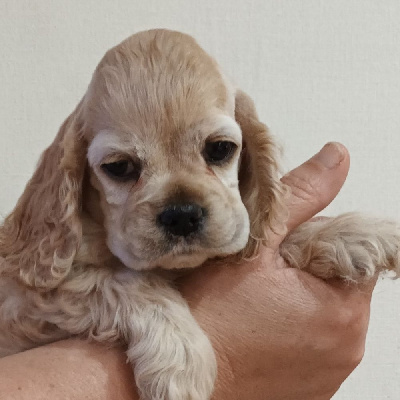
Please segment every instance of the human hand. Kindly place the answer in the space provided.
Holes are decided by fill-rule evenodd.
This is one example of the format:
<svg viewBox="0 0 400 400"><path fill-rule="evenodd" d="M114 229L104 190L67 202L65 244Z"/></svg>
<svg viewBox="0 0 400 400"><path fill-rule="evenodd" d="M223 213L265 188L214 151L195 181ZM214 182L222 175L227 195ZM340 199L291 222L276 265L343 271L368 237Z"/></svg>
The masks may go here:
<svg viewBox="0 0 400 400"><path fill-rule="evenodd" d="M277 235L268 247L264 247L259 257L251 262L244 262L237 266L217 266L211 264L194 272L184 279L182 290L189 303L196 318L211 339L217 354L219 371L214 399L279 400L323 400L330 399L346 378L358 364L363 356L365 340L369 319L370 300L374 284L360 288L337 281L323 281L303 271L287 268L279 253L279 245L285 237ZM336 144L327 144L320 153L284 177L282 181L290 187L292 194L288 203L290 214L287 226L289 232L327 206L335 197L344 183L349 167L349 155L343 146Z"/></svg>

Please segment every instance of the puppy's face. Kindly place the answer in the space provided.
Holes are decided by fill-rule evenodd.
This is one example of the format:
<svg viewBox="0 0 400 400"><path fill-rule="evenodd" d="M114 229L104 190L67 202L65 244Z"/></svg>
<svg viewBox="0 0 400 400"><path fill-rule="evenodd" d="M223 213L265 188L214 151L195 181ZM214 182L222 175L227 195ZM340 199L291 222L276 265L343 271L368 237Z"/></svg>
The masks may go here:
<svg viewBox="0 0 400 400"><path fill-rule="evenodd" d="M236 253L246 246L249 234L249 218L240 196L238 184L238 172L242 141L241 131L234 117L234 92L224 80L215 63L192 39L184 35L148 32L146 36L132 37L107 53L97 69L85 100L87 128L89 145L88 152L91 185L98 191L110 250L127 266L136 269L146 269L155 267L172 268L188 268L198 266L208 258Z"/></svg>

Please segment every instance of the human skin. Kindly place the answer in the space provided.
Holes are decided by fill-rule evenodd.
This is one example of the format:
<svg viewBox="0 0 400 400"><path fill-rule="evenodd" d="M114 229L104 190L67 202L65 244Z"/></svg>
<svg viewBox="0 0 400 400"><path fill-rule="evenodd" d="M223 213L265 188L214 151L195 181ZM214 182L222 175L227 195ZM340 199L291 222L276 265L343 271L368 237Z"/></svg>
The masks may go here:
<svg viewBox="0 0 400 400"><path fill-rule="evenodd" d="M263 248L258 259L232 266L216 266L211 263L193 272L180 282L181 291L189 303L193 314L212 341L217 357L219 370L213 400L299 400L329 400L346 378L359 363L363 355L369 317L370 300L375 281L368 286L358 287L335 280L327 282L314 277L305 272L288 268L279 255L279 245L285 237L276 235L268 246ZM0 398L20 400L56 399L137 400L133 375L121 348L108 349L104 346L75 339L56 343L4 358L0 360ZM288 232L315 215L332 201L344 183L349 167L349 155L342 145L328 144L314 157L285 176L283 180L291 189L291 195L288 199L289 213Z"/></svg>

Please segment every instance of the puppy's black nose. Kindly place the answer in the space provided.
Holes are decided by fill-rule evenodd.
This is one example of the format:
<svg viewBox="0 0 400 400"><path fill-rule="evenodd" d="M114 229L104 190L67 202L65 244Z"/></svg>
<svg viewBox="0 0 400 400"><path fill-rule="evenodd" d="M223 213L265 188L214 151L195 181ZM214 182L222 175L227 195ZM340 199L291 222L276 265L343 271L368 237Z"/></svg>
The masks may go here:
<svg viewBox="0 0 400 400"><path fill-rule="evenodd" d="M197 232L202 226L204 219L204 210L196 204L183 204L179 205L171 205L158 215L158 222L170 233L177 236L181 236L185 237L192 233Z"/></svg>

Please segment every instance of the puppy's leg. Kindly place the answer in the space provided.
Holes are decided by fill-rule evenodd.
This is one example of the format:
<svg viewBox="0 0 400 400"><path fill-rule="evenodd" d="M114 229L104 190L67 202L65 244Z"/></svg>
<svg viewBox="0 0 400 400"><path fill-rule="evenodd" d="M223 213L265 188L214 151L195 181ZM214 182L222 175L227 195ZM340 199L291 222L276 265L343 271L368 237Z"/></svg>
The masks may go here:
<svg viewBox="0 0 400 400"><path fill-rule="evenodd" d="M144 288L143 298L134 313L121 321L124 325L128 343L128 359L133 363L136 382L142 400L208 400L211 395L216 374L216 362L213 350L209 340L193 318L185 301L178 292L159 279L151 281L152 288Z"/></svg>
<svg viewBox="0 0 400 400"><path fill-rule="evenodd" d="M340 277L346 280L358 282L367 280L382 270L391 270L400 276L400 227L393 222L373 218L353 213L349 213L332 219L325 219L304 223L292 232L281 245L281 254L290 266L305 270L319 277L326 279L334 277Z"/></svg>

